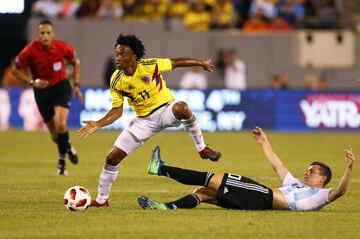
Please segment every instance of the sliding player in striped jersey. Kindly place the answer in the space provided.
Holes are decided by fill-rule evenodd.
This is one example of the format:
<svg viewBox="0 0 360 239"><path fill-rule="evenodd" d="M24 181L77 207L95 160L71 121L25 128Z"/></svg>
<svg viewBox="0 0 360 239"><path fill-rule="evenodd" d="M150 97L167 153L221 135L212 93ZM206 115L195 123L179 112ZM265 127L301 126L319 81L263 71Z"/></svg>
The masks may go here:
<svg viewBox="0 0 360 239"><path fill-rule="evenodd" d="M258 183L248 178L234 174L216 174L209 172L200 172L168 166L161 160L159 147L154 149L148 170L149 174L156 174L160 176L165 176L187 185L198 185L203 187L188 195L175 201L166 203L155 201L143 196L138 198L139 205L144 209L153 209L162 210L182 208L194 208L202 202L215 204L221 207L230 209L253 210L286 210L301 211L318 210L327 204L334 201L346 193L349 184L355 157L352 151L351 147L345 150L346 162L344 174L337 187L326 189L325 187L329 182L331 178L331 169L326 165L319 162L313 162L305 173L304 182L301 182L293 176L284 166L277 155L273 151L265 133L257 126L253 132L253 136L257 142L261 144L267 160L274 170L282 183L282 187L272 189Z"/></svg>
<svg viewBox="0 0 360 239"><path fill-rule="evenodd" d="M197 150L201 158L213 161L218 161L222 154L207 147L204 142L201 130L195 116L184 101L175 100L161 73L171 70L178 67L186 67L199 66L208 71L212 71L213 65L210 59L170 58L159 59L161 58L141 59L145 54L145 47L136 35L124 35L120 34L115 45L115 57L118 70L113 73L110 83L110 91L112 98L112 108L104 117L97 121L84 121L85 125L78 132L79 137L84 138L95 132L99 128L111 124L116 120L122 116L124 97L127 97L129 105L136 114L136 118L131 121L128 126L122 131L111 150L106 157L106 163L100 176L98 190L98 195L96 199L92 201L91 206L109 206L108 199L111 187L117 176L120 162L128 155L139 147L151 137L167 127L177 127L182 124L193 139Z"/></svg>

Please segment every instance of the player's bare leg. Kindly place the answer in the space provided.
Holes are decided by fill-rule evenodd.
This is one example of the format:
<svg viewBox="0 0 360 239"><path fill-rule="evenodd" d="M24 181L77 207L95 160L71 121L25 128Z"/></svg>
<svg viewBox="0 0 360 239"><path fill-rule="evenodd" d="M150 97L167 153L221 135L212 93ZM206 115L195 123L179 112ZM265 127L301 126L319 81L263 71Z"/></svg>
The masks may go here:
<svg viewBox="0 0 360 239"><path fill-rule="evenodd" d="M191 111L186 103L182 101L178 101L180 102L175 103L172 109L173 112L175 117L182 122L186 130L192 138L193 139L198 152L199 152L201 158L205 159L209 159L212 161L217 161L221 158L221 153L216 151L214 151L205 144L204 141L203 137L202 132L198 123L196 117Z"/></svg>
<svg viewBox="0 0 360 239"><path fill-rule="evenodd" d="M120 162L128 155L122 150L114 146L110 151L107 156L106 158L106 162L102 171L100 175L98 189L98 194L96 199L91 202L90 206L97 207L105 207L109 206L109 202L108 200L111 188L113 183L116 179L119 171L119 166Z"/></svg>

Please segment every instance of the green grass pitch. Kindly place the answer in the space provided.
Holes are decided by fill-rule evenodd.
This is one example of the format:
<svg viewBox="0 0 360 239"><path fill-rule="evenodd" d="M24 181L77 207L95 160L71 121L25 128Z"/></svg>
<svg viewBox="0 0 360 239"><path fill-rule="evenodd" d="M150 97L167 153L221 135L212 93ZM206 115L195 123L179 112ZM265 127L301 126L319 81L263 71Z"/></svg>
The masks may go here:
<svg viewBox="0 0 360 239"><path fill-rule="evenodd" d="M206 143L223 153L223 158L217 163L201 160L197 154L191 139L183 132L162 132L151 139L121 163L120 173L112 189L109 208L90 208L82 213L67 211L63 204L63 195L67 188L74 185L82 185L90 190L92 197L96 196L98 178L106 155L119 133L114 131L98 132L84 140L79 140L73 131L70 136L80 156L80 165L74 166L67 161L69 177L56 177L57 151L46 132L25 132L12 130L0 133L0 238L231 238L359 238L360 210L360 165L359 158L355 163L351 185L347 194L322 210L317 212L263 211L243 211L227 210L211 205L202 204L198 208L191 210L161 211L144 211L137 204L137 196L144 195L162 201L172 200L191 192L195 187L182 185L164 177L153 176L146 173L147 165L153 146L161 145L163 159L170 165L205 171L237 173L254 179L271 187L279 186L276 176L265 160L260 146L252 139L250 130L239 133L204 133ZM334 176L330 186L336 185L343 172L345 160L343 150L347 145L351 144L356 155L360 158L360 137L358 133L283 133L267 132L274 149L291 172L297 177L302 178L309 162L316 160L323 161L331 166Z"/></svg>

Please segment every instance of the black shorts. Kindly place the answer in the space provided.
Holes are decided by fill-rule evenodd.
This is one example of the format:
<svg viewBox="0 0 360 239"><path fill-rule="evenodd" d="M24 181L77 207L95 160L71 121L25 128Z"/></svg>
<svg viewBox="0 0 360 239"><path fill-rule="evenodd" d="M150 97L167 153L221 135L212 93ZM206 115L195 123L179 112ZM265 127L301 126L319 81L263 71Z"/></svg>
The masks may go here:
<svg viewBox="0 0 360 239"><path fill-rule="evenodd" d="M69 109L72 93L72 89L69 80L63 80L57 84L43 89L34 89L35 99L39 110L43 118L45 123L49 122L52 118L54 114L54 106L61 106Z"/></svg>
<svg viewBox="0 0 360 239"><path fill-rule="evenodd" d="M221 207L230 209L253 210L270 210L272 207L273 197L273 193L271 189L252 180L248 178L238 175L225 173L221 184L218 191L218 205Z"/></svg>

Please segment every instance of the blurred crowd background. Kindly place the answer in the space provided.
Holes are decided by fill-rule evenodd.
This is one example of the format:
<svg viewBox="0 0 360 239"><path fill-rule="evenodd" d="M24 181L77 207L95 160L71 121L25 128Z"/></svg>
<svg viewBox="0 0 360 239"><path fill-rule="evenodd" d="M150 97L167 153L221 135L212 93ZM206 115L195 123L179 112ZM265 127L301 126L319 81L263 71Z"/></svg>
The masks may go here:
<svg viewBox="0 0 360 239"><path fill-rule="evenodd" d="M279 30L286 31L295 28L325 28L348 27L355 27L360 16L359 14L360 6L359 1L355 0L238 0L74 0L39 0L34 2L31 8L31 15L53 19L55 18L62 19L76 18L79 19L87 18L105 20L139 21L143 22L156 21L181 21L186 28L196 31L206 31L212 29L225 29L238 28L248 31L274 31Z"/></svg>
<svg viewBox="0 0 360 239"><path fill-rule="evenodd" d="M342 85L348 88L350 84L343 84L338 79L347 78L353 82L358 66L357 62L350 64L344 72L340 66L319 68L309 63L305 67L295 66L287 58L294 58L292 38L296 31L302 30L321 31L325 30L337 32L348 30L355 35L354 55L357 55L358 35L360 31L360 5L358 0L153 0L26 0L23 13L17 14L0 14L0 41L2 48L0 59L0 86L5 87L15 85L10 72L9 65L19 51L36 36L36 24L41 19L49 19L55 22L57 37L73 44L82 60L82 74L86 79L82 80L84 86L107 86L109 77L115 68L112 56L112 49L108 39L112 39L120 32L139 34L147 45L147 57L175 57L179 56L198 57L211 57L216 65L216 74L209 75L196 68L181 71L171 76L172 80L169 86L174 87L203 89L221 87L244 90L250 87L270 87L274 89L303 88L313 90L328 89L334 86L340 89ZM99 46L98 53L87 54L89 49L93 50L92 36L85 33L86 26L92 26L94 38L110 48ZM336 39L339 44L349 44L340 32ZM163 50L154 45L155 39L162 42ZM136 31L132 24L140 24L146 27ZM306 39L310 45L313 41L314 35L309 34ZM175 49L168 50L168 44L176 45ZM2 7L7 1L0 1L0 13ZM179 30L181 35L170 34ZM108 31L101 29L111 25ZM148 28L150 32L144 32L144 28ZM185 55L177 55L179 51ZM273 39L272 35L280 36ZM336 59L336 54L330 56ZM201 45L201 38L205 39ZM204 49L204 45L210 50Z"/></svg>

